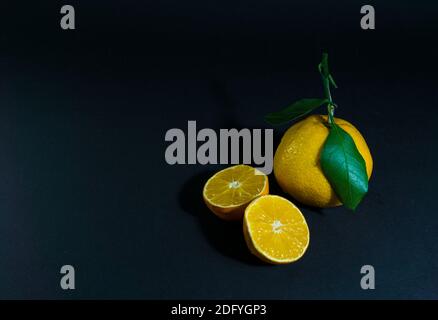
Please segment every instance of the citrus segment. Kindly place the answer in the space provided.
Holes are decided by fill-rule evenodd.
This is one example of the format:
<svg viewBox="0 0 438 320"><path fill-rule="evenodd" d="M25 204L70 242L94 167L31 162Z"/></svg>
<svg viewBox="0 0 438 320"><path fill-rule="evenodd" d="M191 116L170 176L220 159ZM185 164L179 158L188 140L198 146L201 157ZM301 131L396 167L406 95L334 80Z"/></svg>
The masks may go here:
<svg viewBox="0 0 438 320"><path fill-rule="evenodd" d="M205 185L203 191L203 197L206 204L215 214L224 219L229 220L236 220L242 218L245 209L248 204L257 197L268 193L269 190L268 177L257 169L247 165L238 165L224 169L217 173L210 178Z"/></svg>
<svg viewBox="0 0 438 320"><path fill-rule="evenodd" d="M292 203L288 200L279 196L267 195L256 199L246 208L244 218L244 233L245 239L250 250L254 255L267 262L275 264L283 264L295 261L302 257L308 247L309 241L309 230L305 219L300 210Z"/></svg>

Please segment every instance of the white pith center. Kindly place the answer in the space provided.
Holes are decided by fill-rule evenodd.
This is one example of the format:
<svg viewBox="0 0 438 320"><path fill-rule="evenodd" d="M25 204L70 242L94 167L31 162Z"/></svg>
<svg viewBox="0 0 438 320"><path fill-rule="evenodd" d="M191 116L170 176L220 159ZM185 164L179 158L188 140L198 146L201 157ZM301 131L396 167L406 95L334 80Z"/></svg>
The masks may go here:
<svg viewBox="0 0 438 320"><path fill-rule="evenodd" d="M234 189L239 188L241 184L240 183L239 181L233 181L229 183L229 187L230 189Z"/></svg>
<svg viewBox="0 0 438 320"><path fill-rule="evenodd" d="M272 229L273 233L278 234L282 232L281 228L283 225L279 220L275 220L272 224Z"/></svg>

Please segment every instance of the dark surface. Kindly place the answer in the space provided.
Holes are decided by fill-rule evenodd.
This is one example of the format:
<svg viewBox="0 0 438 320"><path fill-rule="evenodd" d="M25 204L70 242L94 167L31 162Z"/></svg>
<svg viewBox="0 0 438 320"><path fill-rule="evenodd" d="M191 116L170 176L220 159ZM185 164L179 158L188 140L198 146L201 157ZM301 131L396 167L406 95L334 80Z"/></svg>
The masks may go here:
<svg viewBox="0 0 438 320"><path fill-rule="evenodd" d="M438 6L425 1L412 3L397 1L374 2L377 16L375 31L362 31L359 26L361 1L351 1L343 5L323 1L166 1L144 4L139 1L93 1L70 1L76 8L77 31L61 31L59 24L61 2L47 2L24 6L1 4L0 101L0 298L263 298L284 299L307 298L438 298L438 243L438 207L436 197L437 166L436 161L437 122L436 39ZM321 95L322 88L316 66L324 49L330 53L331 68L339 87L334 93L338 116L353 122L365 136L376 162L369 193L355 214L343 208L317 210L301 206L311 232L310 248L298 263L277 267L264 265L250 255L244 243L240 223L225 223L211 214L201 201L201 189L208 176L222 166L183 165L170 167L164 160L166 130L176 127L186 130L187 120L197 120L198 128L267 128L262 116L299 98ZM76 267L76 290L64 292L59 287L59 269L65 263ZM360 267L368 263L376 268L376 291L360 289ZM281 194L271 175L272 192ZM276 129L276 144L286 128Z"/></svg>

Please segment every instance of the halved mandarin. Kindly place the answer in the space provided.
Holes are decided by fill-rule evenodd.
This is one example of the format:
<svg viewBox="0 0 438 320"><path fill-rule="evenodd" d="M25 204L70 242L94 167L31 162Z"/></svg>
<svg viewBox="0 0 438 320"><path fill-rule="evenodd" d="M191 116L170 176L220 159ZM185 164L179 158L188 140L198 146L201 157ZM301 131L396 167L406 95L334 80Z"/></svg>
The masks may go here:
<svg viewBox="0 0 438 320"><path fill-rule="evenodd" d="M299 209L291 202L283 197L272 195L265 195L254 200L245 210L243 227L245 239L249 248L252 253L264 261L273 264L284 264L293 262L301 258L305 252L309 244L309 230L305 218Z"/></svg>
<svg viewBox="0 0 438 320"><path fill-rule="evenodd" d="M245 209L249 203L258 197L269 193L269 186L268 177L260 171L248 165L236 165L220 171L212 176L206 183L203 190L203 197L206 204L211 211L221 218L227 220L237 220L242 219Z"/></svg>

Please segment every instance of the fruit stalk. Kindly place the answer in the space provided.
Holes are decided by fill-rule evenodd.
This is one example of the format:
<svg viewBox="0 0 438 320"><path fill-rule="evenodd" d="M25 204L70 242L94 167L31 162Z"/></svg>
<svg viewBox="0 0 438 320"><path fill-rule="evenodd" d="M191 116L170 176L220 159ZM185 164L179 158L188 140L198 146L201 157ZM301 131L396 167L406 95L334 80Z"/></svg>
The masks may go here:
<svg viewBox="0 0 438 320"><path fill-rule="evenodd" d="M326 99L328 100L327 108L328 116L328 121L331 125L334 117L334 105L331 94L330 89L330 82L328 78L323 76L322 74L323 80L324 94Z"/></svg>
<svg viewBox="0 0 438 320"><path fill-rule="evenodd" d="M333 79L329 72L328 61L328 55L327 53L323 53L322 61L319 65L319 69L322 79L323 82L324 96L328 101L327 107L328 117L328 124L332 124L334 117L334 113L335 105L332 99L330 88L331 83L332 84L336 87L336 84L335 84Z"/></svg>

